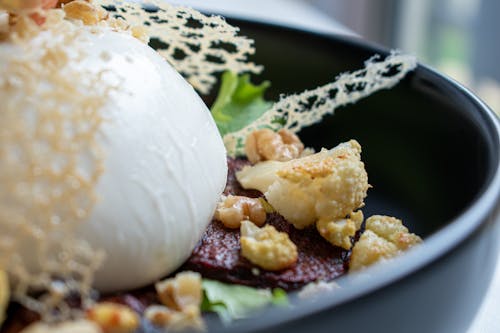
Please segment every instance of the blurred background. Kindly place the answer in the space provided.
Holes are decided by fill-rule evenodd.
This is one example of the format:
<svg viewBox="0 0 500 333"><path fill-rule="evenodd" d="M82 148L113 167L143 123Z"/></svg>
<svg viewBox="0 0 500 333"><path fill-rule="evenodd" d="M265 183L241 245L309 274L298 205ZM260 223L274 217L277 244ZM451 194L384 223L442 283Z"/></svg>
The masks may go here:
<svg viewBox="0 0 500 333"><path fill-rule="evenodd" d="M482 98L495 111L500 115L500 67L498 63L500 59L500 0L495 0L168 0L176 3L189 6L209 12L241 18L272 22L326 33L354 35L390 48L416 55L420 61L444 73L465 85ZM496 274L488 295L468 333L500 333L500 265L498 265Z"/></svg>
<svg viewBox="0 0 500 333"><path fill-rule="evenodd" d="M174 0L174 2L234 16L243 16L282 23L324 32L354 34L382 45L416 55L421 61L445 73L471 89L490 105L496 112L500 114L500 67L497 63L500 59L500 42L497 37L500 32L500 21L498 17L500 10L500 1L494 0L271 0Z"/></svg>
<svg viewBox="0 0 500 333"><path fill-rule="evenodd" d="M393 48L397 48L416 55L423 62L430 65L447 74L474 90L478 94L493 108L498 112L500 108L500 68L498 64L500 57L500 43L498 39L500 30L500 22L498 18L500 11L500 0L355 0L347 1L325 0L309 0L310 3L365 38Z"/></svg>

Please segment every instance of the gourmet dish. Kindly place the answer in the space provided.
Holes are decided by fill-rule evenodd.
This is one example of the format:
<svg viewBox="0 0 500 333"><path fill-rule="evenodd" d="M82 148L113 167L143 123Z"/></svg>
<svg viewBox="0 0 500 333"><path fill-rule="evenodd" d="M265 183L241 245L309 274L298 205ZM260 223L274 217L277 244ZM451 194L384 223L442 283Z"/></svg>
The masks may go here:
<svg viewBox="0 0 500 333"><path fill-rule="evenodd" d="M0 184L0 320L4 332L151 332L167 330L204 330L203 311L217 312L223 321L235 320L269 304L286 304L286 291L310 290L318 283L329 283L339 276L396 256L422 241L395 216L363 216L364 200L371 186L362 160L362 147L355 139L316 151L304 146L297 133L339 107L393 86L415 67L415 58L398 54L368 59L363 69L340 75L330 84L271 102L262 97L269 83L254 85L247 73L259 73L263 68L247 59L254 51L252 42L219 17L207 17L191 9L174 7L163 2L0 0L0 119ZM220 76L220 89L210 111L200 97L215 87Z"/></svg>

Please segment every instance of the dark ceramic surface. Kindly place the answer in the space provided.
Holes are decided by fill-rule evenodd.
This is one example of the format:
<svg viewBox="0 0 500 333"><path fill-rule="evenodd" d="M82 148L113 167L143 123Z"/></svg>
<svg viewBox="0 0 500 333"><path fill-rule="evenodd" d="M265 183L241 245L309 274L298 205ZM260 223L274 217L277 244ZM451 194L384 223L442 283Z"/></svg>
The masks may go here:
<svg viewBox="0 0 500 333"><path fill-rule="evenodd" d="M342 289L310 302L294 299L292 309L269 309L248 320L241 321L225 328L215 320L209 320L210 331L219 332L363 332L464 332L474 317L492 276L497 255L497 226L500 185L499 164L500 143L498 119L483 103L460 85L424 66L420 66L395 88L377 93L355 104L340 109L320 123L304 130L301 135L307 145L317 148L330 147L354 137L363 147L363 156L373 188L369 192L365 214L386 214L401 217L411 229L424 237L424 245L393 261L339 280ZM364 61L376 53L386 54L384 50L367 44L360 40L322 35L275 26L234 20L244 34L256 40L256 62L265 65L265 71L257 79L267 79L273 83L268 97L276 100L281 93L294 93L330 82L340 73L361 68Z"/></svg>

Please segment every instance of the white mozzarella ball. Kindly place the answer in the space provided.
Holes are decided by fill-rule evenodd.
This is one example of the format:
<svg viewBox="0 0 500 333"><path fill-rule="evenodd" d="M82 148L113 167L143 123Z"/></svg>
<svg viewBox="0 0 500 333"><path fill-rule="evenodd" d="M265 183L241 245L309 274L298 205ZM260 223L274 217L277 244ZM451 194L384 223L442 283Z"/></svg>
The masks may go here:
<svg viewBox="0 0 500 333"><path fill-rule="evenodd" d="M83 225L81 232L94 246L106 250L107 258L103 266L96 274L96 287L104 292L138 287L151 283L178 268L188 257L211 219L226 182L227 169L225 148L210 112L193 89L170 65L153 50L135 39L120 33L109 32L93 36L88 59L83 65L91 69L112 69L124 79L119 92L113 94L104 114L112 120L104 123L102 144L105 149L105 171L98 184L97 193L101 197L88 222ZM111 56L109 61L101 59L104 52Z"/></svg>
<svg viewBox="0 0 500 333"><path fill-rule="evenodd" d="M151 48L126 34L104 29L85 33L80 44L85 56L78 64L84 70L96 73L108 73L102 76L112 84L119 84L118 89L111 91L109 99L101 111L104 121L97 141L103 152L104 170L95 189L97 201L88 219L77 228L78 236L88 241L93 247L105 250L106 260L95 276L95 287L102 292L118 291L141 287L154 282L177 269L189 256L211 219L226 182L227 171L226 152L221 138L209 111L192 87L161 57ZM16 47L3 42L0 46L0 62L15 58ZM53 37L41 35L38 40ZM37 78L43 86L43 78Z"/></svg>

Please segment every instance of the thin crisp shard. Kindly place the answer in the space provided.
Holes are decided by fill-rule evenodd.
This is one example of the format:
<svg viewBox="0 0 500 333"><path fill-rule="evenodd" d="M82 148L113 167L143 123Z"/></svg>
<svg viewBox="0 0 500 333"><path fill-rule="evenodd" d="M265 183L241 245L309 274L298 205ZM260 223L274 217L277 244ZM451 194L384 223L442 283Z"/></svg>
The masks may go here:
<svg viewBox="0 0 500 333"><path fill-rule="evenodd" d="M415 57L393 52L382 61L379 55L374 56L365 62L365 68L349 73L344 73L338 76L335 81L320 87L287 97L283 96L271 109L253 123L236 132L230 133L224 136L224 140L229 156L244 155L244 144L247 136L256 130L263 128L269 128L276 130L283 128L295 133L306 127L318 122L326 115L331 114L339 107L353 103L380 90L392 88L418 65ZM277 119L284 119L284 125L274 121ZM310 100L314 101L311 107Z"/></svg>
<svg viewBox="0 0 500 333"><path fill-rule="evenodd" d="M68 296L76 294L81 297L82 306L86 307L91 301L91 289L94 273L103 259L103 253L95 250L76 236L76 230L92 211L96 198L95 188L103 169L103 154L98 138L103 120L101 111L112 89L101 77L103 73L95 73L79 68L78 64L85 55L82 44L86 36L80 26L64 20L61 11L54 10L48 13L46 24L42 27L23 25L24 18L20 17L21 28L13 26L8 45L2 46L12 51L0 53L0 124L0 217L0 266L6 270L12 279L12 298L40 314L44 320L51 321L70 318L78 315L66 302ZM29 27L30 34L24 33L22 27ZM37 291L40 297L32 297L32 291Z"/></svg>
<svg viewBox="0 0 500 333"><path fill-rule="evenodd" d="M173 6L163 1L151 0L138 3L115 0L94 0L93 3L99 5L108 10L112 18L125 20L130 27L144 27L150 38L150 45L155 49L202 94L208 94L211 88L217 81L214 74L229 70L238 73L249 72L260 73L263 68L248 61L248 56L254 53L253 41L245 37L238 36L239 28L230 25L220 16L206 16L193 9Z"/></svg>

